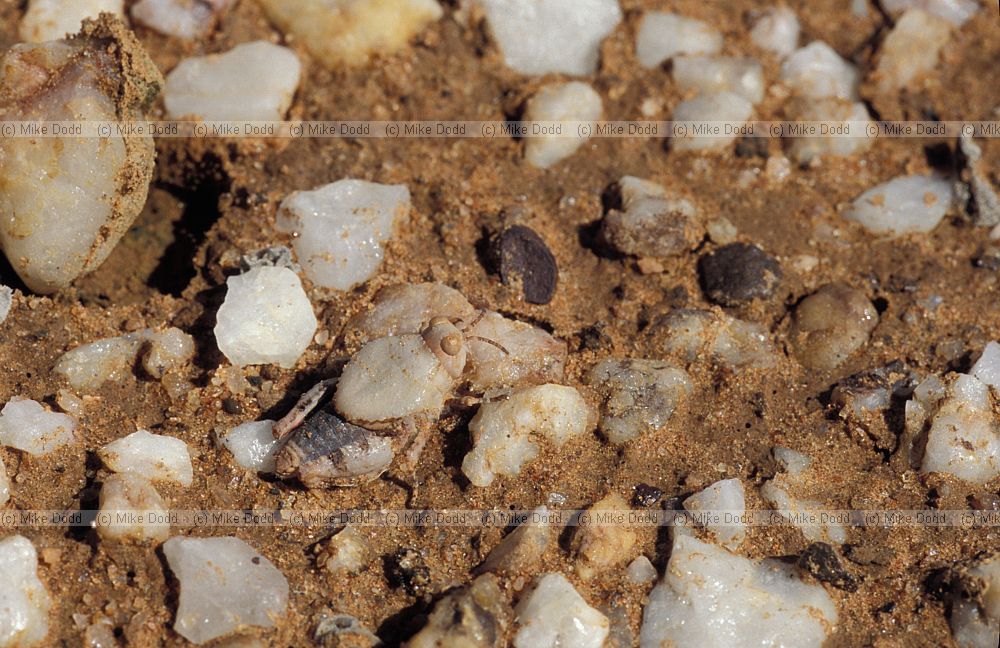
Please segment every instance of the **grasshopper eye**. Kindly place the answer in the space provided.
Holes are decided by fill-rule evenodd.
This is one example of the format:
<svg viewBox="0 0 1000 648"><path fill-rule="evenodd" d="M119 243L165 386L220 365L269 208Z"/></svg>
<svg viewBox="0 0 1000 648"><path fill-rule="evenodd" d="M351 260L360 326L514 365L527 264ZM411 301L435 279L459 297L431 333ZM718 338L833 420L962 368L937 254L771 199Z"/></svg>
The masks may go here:
<svg viewBox="0 0 1000 648"><path fill-rule="evenodd" d="M462 346L462 339L457 335L451 334L442 338L440 344L441 350L449 356L455 356L460 353Z"/></svg>

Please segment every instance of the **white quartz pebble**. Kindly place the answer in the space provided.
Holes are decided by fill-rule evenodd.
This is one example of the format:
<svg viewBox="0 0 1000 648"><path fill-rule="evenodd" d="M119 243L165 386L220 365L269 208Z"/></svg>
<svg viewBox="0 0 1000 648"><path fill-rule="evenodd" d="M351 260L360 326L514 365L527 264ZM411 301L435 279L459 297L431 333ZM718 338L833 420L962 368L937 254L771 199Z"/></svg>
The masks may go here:
<svg viewBox="0 0 1000 648"><path fill-rule="evenodd" d="M716 482L684 500L683 505L686 510L694 514L705 513L707 520L721 520L721 522L708 521L703 525L714 537L719 544L731 550L736 550L744 540L746 533L744 516L746 511L745 500L745 492L742 482L738 479L734 478Z"/></svg>
<svg viewBox="0 0 1000 648"><path fill-rule="evenodd" d="M317 558L317 563L331 573L337 575L344 573L353 574L361 572L369 565L371 553L367 536L355 526L349 525L339 531L331 538Z"/></svg>
<svg viewBox="0 0 1000 648"><path fill-rule="evenodd" d="M103 540L114 541L134 541L139 542L154 541L163 542L169 537L169 525L167 514L167 506L155 488L145 477L135 473L113 474L105 480L102 486L99 499L100 513L95 523L98 534Z"/></svg>
<svg viewBox="0 0 1000 648"><path fill-rule="evenodd" d="M297 275L285 267L261 266L227 280L227 295L217 314L217 323L214 330L219 349L234 365L241 366L263 364L275 364L287 368L293 366L312 341L318 325L312 306Z"/></svg>
<svg viewBox="0 0 1000 648"><path fill-rule="evenodd" d="M52 603L49 595L37 574L38 562L35 547L26 537L13 535L0 540L0 646L8 647L36 645L46 637L49 628L48 615Z"/></svg>
<svg viewBox="0 0 1000 648"><path fill-rule="evenodd" d="M595 416L590 407L575 388L560 385L549 384L516 390L505 398L494 395L486 398L469 426L474 446L463 460L462 469L473 485L484 487L490 485L497 475L517 475L523 464L534 459L540 451L539 443L545 440L559 448L567 441L591 429Z"/></svg>
<svg viewBox="0 0 1000 648"><path fill-rule="evenodd" d="M859 223L872 232L894 236L928 232L935 228L952 205L954 198L952 183L946 179L930 175L912 175L893 179L870 189L856 198L844 215L848 219Z"/></svg>
<svg viewBox="0 0 1000 648"><path fill-rule="evenodd" d="M106 381L119 381L131 373L138 355L145 345L146 351L142 359L143 367L150 376L159 379L170 370L179 369L189 362L195 352L193 337L173 327L161 331L145 329L117 337L100 339L74 348L61 356L54 367L54 371L66 377L72 387L85 390L96 390Z"/></svg>
<svg viewBox="0 0 1000 648"><path fill-rule="evenodd" d="M785 472L791 476L796 476L800 475L809 469L812 464L812 458L801 452L782 446L776 446L772 449L772 453L775 459Z"/></svg>
<svg viewBox="0 0 1000 648"><path fill-rule="evenodd" d="M13 398L0 411L0 445L12 447L36 456L46 455L73 441L76 422L73 418L65 414L50 411L34 400L22 398Z"/></svg>
<svg viewBox="0 0 1000 648"><path fill-rule="evenodd" d="M291 103L300 80L301 64L292 50L260 40L241 44L224 53L183 59L167 76L163 92L165 108L172 119L187 117L211 121L241 120L274 121L282 120Z"/></svg>
<svg viewBox="0 0 1000 648"><path fill-rule="evenodd" d="M675 82L682 91L694 90L701 93L730 92L741 96L754 104L759 103L764 98L764 82L762 66L757 61L749 58L704 56L678 56L673 60L672 73Z"/></svg>
<svg viewBox="0 0 1000 648"><path fill-rule="evenodd" d="M800 23L794 11L787 7L779 6L767 9L756 19L750 33L751 39L755 45L771 52L782 58L789 55L797 48L800 31Z"/></svg>
<svg viewBox="0 0 1000 648"><path fill-rule="evenodd" d="M405 185L383 185L359 180L345 179L308 191L295 192L282 201L277 218L278 230L296 235L292 247L307 277L317 285L338 290L347 290L370 279L381 265L384 255L383 245L392 237L395 224L409 213L410 193Z"/></svg>
<svg viewBox="0 0 1000 648"><path fill-rule="evenodd" d="M1000 344L992 340L986 345L979 358L970 370L970 374L989 386L996 388L1000 388Z"/></svg>
<svg viewBox="0 0 1000 648"><path fill-rule="evenodd" d="M272 432L274 424L274 420L265 420L248 422L237 426L224 435L221 439L221 443L231 452L236 463L247 469L268 473L273 473L275 469L275 457L280 448L280 442L275 439Z"/></svg>
<svg viewBox="0 0 1000 648"><path fill-rule="evenodd" d="M817 98L832 97L854 101L858 99L859 72L855 66L844 59L828 45L821 41L815 41L797 50L786 58L781 67L781 79L800 97Z"/></svg>
<svg viewBox="0 0 1000 648"><path fill-rule="evenodd" d="M558 73L578 76L589 75L596 71L599 59L601 42L611 33L622 19L622 12L617 0L478 0L484 11L490 32L500 48L507 66L522 74L531 75Z"/></svg>
<svg viewBox="0 0 1000 648"><path fill-rule="evenodd" d="M183 486L190 486L193 480L193 470L187 444L181 440L173 437L153 434L145 430L140 430L110 443L98 450L98 456L111 471L122 473L133 473L155 481L168 481L177 483Z"/></svg>
<svg viewBox="0 0 1000 648"><path fill-rule="evenodd" d="M657 572L654 566L646 556L642 555L632 561L626 569L626 576L630 583L641 585L653 582L657 576Z"/></svg>
<svg viewBox="0 0 1000 648"><path fill-rule="evenodd" d="M102 13L110 13L124 18L124 0L29 0L27 8L19 26L19 35L22 41L32 43L58 40L78 32L84 19L95 19Z"/></svg>
<svg viewBox="0 0 1000 648"><path fill-rule="evenodd" d="M1000 475L1000 422L994 412L989 386L972 375L954 374L945 378L943 395L927 396L927 390L916 389L914 399L907 404L907 426L911 426L915 413L909 404L917 402L923 420L930 422L921 468L923 472L943 472L973 483L985 483ZM913 428L922 430L923 422Z"/></svg>
<svg viewBox="0 0 1000 648"><path fill-rule="evenodd" d="M518 629L513 639L514 648L559 648L563 646L578 648L601 648L611 629L609 620L597 610L588 605L572 585L562 574L549 573L540 577L534 587L518 604L515 610Z"/></svg>
<svg viewBox="0 0 1000 648"><path fill-rule="evenodd" d="M874 74L878 90L884 92L892 92L910 85L921 76L933 70L937 64L942 50L951 37L952 25L945 19L931 14L919 9L911 9L905 12L883 41L879 51L879 60Z"/></svg>
<svg viewBox="0 0 1000 648"><path fill-rule="evenodd" d="M242 540L234 537L189 538L175 536L163 543L163 552L170 568L179 582L180 592L174 630L188 641L199 644L227 635L244 626L274 627L278 619L284 614L288 600L289 589L287 579L270 561Z"/></svg>
<svg viewBox="0 0 1000 648"><path fill-rule="evenodd" d="M865 152L873 145L873 139L868 136L868 127L872 122L871 117L864 103L834 98L823 98L802 101L793 105L789 110L791 117L798 121L815 122L849 122L850 136L816 135L798 135L789 139L789 154L797 163L806 164L818 157L829 156L844 157Z"/></svg>
<svg viewBox="0 0 1000 648"><path fill-rule="evenodd" d="M207 35L215 25L217 15L233 4L236 0L141 0L131 7L130 12L134 21L165 35L188 39L192 39Z"/></svg>
<svg viewBox="0 0 1000 648"><path fill-rule="evenodd" d="M345 65L362 65L378 55L387 56L405 48L410 41L431 22L439 19L443 12L437 0L386 0L370 1L344 0L257 0L270 20L297 42L301 42L321 64L332 69Z"/></svg>
<svg viewBox="0 0 1000 648"><path fill-rule="evenodd" d="M681 309L671 313L660 323L667 335L662 348L669 353L675 354L685 362L693 362L708 357L729 367L747 367L766 368L774 365L777 360L777 353L770 342L766 330L758 324L738 319L723 313L690 309Z"/></svg>
<svg viewBox="0 0 1000 648"><path fill-rule="evenodd" d="M683 54L716 54L721 50L723 42L722 35L713 27L702 21L672 13L652 11L645 14L641 21L636 39L636 55L641 65L647 68L654 68L672 57Z"/></svg>
<svg viewBox="0 0 1000 648"><path fill-rule="evenodd" d="M795 646L801 648L819 648L832 632L838 617L834 602L821 585L803 583L794 572L794 567L775 560L755 562L684 534L677 534L663 580L651 592L643 616L639 644L641 648L754 648L762 646Z"/></svg>
<svg viewBox="0 0 1000 648"><path fill-rule="evenodd" d="M662 361L639 359L606 359L595 366L588 376L588 383L596 389L602 397L600 428L603 434L613 443L624 443L643 433L661 428L668 422L676 407L692 391L692 383L687 373L681 369Z"/></svg>
<svg viewBox="0 0 1000 648"><path fill-rule="evenodd" d="M524 122L590 122L600 119L602 112L601 96L585 83L574 81L543 86L528 102L523 117ZM539 126L547 132L551 129L556 129L558 134L531 136L526 139L525 150L525 159L532 165L539 168L548 168L574 153L590 137L579 135L575 124L547 124Z"/></svg>
<svg viewBox="0 0 1000 648"><path fill-rule="evenodd" d="M743 96L730 92L723 91L700 95L680 103L674 108L672 120L682 122L728 122L729 133L733 133L752 117L754 112L752 103ZM732 143L736 138L736 134L726 134L725 125L719 124L721 134L703 135L695 135L693 129L689 127L686 133L671 140L671 148L675 150L715 150L723 148Z"/></svg>
<svg viewBox="0 0 1000 648"><path fill-rule="evenodd" d="M891 15L895 17L914 7L945 19L957 27L961 26L979 12L981 5L975 0L881 0L881 7Z"/></svg>

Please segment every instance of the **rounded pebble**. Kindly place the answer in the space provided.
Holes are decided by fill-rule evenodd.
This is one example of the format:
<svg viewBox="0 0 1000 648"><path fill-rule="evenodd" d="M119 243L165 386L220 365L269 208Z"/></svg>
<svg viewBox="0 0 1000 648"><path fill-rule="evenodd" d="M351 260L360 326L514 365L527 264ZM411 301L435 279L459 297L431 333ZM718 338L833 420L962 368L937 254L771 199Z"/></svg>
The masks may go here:
<svg viewBox="0 0 1000 648"><path fill-rule="evenodd" d="M526 302L536 304L547 304L553 299L558 282L558 267L554 256L544 241L534 230L522 225L515 225L506 229L492 241L491 252L492 262L503 283L510 286L521 285Z"/></svg>
<svg viewBox="0 0 1000 648"><path fill-rule="evenodd" d="M782 276L780 267L776 260L756 245L744 243L732 243L701 257L699 267L702 288L710 300L724 306L736 306L754 299L770 297Z"/></svg>

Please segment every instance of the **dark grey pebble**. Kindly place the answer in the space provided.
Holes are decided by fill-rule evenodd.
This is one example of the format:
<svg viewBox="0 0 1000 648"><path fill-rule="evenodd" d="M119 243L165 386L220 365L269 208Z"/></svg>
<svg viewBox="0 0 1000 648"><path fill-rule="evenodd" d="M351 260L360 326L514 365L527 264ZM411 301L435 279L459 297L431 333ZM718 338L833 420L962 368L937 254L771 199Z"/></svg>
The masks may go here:
<svg viewBox="0 0 1000 648"><path fill-rule="evenodd" d="M797 563L798 567L809 573L818 580L829 584L834 587L850 592L856 591L858 587L857 579L844 568L839 557L830 544L818 542L808 546L799 557Z"/></svg>
<svg viewBox="0 0 1000 648"><path fill-rule="evenodd" d="M553 299L558 281L558 267L554 256L542 238L530 228L522 225L515 225L505 229L491 241L489 259L491 270L499 274L502 282L509 286L521 286L526 302L534 304L547 304Z"/></svg>
<svg viewBox="0 0 1000 648"><path fill-rule="evenodd" d="M736 306L757 298L766 298L772 295L775 287L783 275L776 260L754 244L742 243L734 243L722 247L701 257L698 264L702 288L709 300L724 306Z"/></svg>

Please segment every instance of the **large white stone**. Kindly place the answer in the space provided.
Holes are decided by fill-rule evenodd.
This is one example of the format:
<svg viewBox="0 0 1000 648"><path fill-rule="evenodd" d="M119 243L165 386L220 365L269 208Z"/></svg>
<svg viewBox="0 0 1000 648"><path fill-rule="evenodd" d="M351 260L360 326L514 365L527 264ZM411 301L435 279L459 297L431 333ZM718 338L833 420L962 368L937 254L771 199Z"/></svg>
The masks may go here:
<svg viewBox="0 0 1000 648"><path fill-rule="evenodd" d="M275 468L276 455L281 446L280 442L273 437L274 420L264 420L244 423L235 427L221 438L221 443L231 452L236 463L247 469L268 473L273 473Z"/></svg>
<svg viewBox="0 0 1000 648"><path fill-rule="evenodd" d="M753 116L754 111L752 103L743 96L730 92L723 91L700 95L692 99L680 102L673 110L673 120L681 122L699 122L703 121L730 122L731 130L742 125ZM690 127L687 132L673 138L669 144L673 150L716 150L726 147L736 139L736 135L727 134L711 135L692 135Z"/></svg>
<svg viewBox="0 0 1000 648"><path fill-rule="evenodd" d="M937 64L942 50L951 37L952 25L945 19L931 14L919 9L911 9L905 12L883 41L879 51L879 59L874 75L879 90L883 92L892 92L910 85L921 76L933 70Z"/></svg>
<svg viewBox="0 0 1000 648"><path fill-rule="evenodd" d="M855 66L844 59L828 45L821 41L815 41L797 50L786 58L781 69L781 80L801 97L816 98L832 97L854 101L858 99L859 72Z"/></svg>
<svg viewBox="0 0 1000 648"><path fill-rule="evenodd" d="M78 137L19 137L4 140L0 156L0 246L17 273L32 291L50 293L68 285L75 277L100 267L144 206L154 164L153 138L147 135L90 137L85 133ZM143 110L155 95L162 79L133 34L117 21L102 21L87 28L85 34L66 41L13 45L0 59L0 121L69 121L116 122L125 119L143 119Z"/></svg>
<svg viewBox="0 0 1000 648"><path fill-rule="evenodd" d="M705 56L678 56L673 59L672 74L675 82L683 92L694 90L701 93L731 92L741 96L754 104L759 103L764 98L764 82L762 66L756 60L748 58Z"/></svg>
<svg viewBox="0 0 1000 648"><path fill-rule="evenodd" d="M183 59L167 76L163 92L165 106L169 116L175 119L189 117L212 121L242 120L271 121L282 120L291 103L300 80L301 64L292 50L263 40L240 44L225 53Z"/></svg>
<svg viewBox="0 0 1000 648"><path fill-rule="evenodd" d="M528 101L523 117L524 122L556 122L560 121L581 122L592 122L601 118L602 110L602 102L599 94L585 83L575 81L566 83L550 84L543 87ZM526 139L525 150L525 158L532 165L539 168L548 168L572 154L589 139L589 136L579 135L575 124L562 126L563 135L553 135L531 136Z"/></svg>
<svg viewBox="0 0 1000 648"><path fill-rule="evenodd" d="M800 23L794 11L784 6L768 8L756 19L750 33L751 39L755 45L771 52L782 58L794 52L798 45L800 30Z"/></svg>
<svg viewBox="0 0 1000 648"><path fill-rule="evenodd" d="M409 213L410 193L405 185L385 185L346 178L311 191L296 192L287 197L280 206L277 219L278 230L295 234L293 247L307 277L317 285L338 290L347 290L370 279L376 273L384 257L383 244L393 236L395 224Z"/></svg>
<svg viewBox="0 0 1000 648"><path fill-rule="evenodd" d="M19 35L22 41L32 43L58 40L79 32L84 19L90 18L95 19L102 13L110 13L124 18L124 0L29 0L27 8L19 26Z"/></svg>
<svg viewBox="0 0 1000 648"><path fill-rule="evenodd" d="M666 425L677 406L692 391L692 382L686 372L666 362L642 359L606 359L595 366L586 379L602 396L600 427L603 434L613 443L624 443L643 433L656 430Z"/></svg>
<svg viewBox="0 0 1000 648"><path fill-rule="evenodd" d="M230 634L242 626L273 627L286 610L289 590L287 579L270 561L240 539L233 537L192 538L174 537L163 543L163 552L172 571L180 583L180 595L174 626L175 631L189 641L199 644Z"/></svg>
<svg viewBox="0 0 1000 648"><path fill-rule="evenodd" d="M562 647L585 648L601 648L610 631L610 623L606 616L590 606L563 575L556 573L549 573L540 577L532 590L518 604L515 610L518 629L513 639L514 648L558 648Z"/></svg>
<svg viewBox="0 0 1000 648"><path fill-rule="evenodd" d="M0 445L12 447L36 456L46 455L73 441L76 422L73 418L65 414L49 411L36 401L23 398L13 398L0 411Z"/></svg>
<svg viewBox="0 0 1000 648"><path fill-rule="evenodd" d="M826 156L845 157L867 151L873 145L873 139L869 137L867 129L872 120L864 103L834 98L823 98L802 101L796 104L790 111L793 118L799 121L812 121L849 122L851 137L822 135L797 136L789 139L789 154L797 163L804 164L811 162L814 158Z"/></svg>
<svg viewBox="0 0 1000 648"><path fill-rule="evenodd" d="M0 647L30 646L37 644L45 638L48 632L48 615L52 600L37 575L37 554L32 542L20 535L13 535L0 540Z"/></svg>
<svg viewBox="0 0 1000 648"><path fill-rule="evenodd" d="M744 540L746 533L744 518L745 510L745 491L741 480L734 478L716 482L684 500L683 505L686 510L695 514L701 513L709 515L708 519L722 519L721 523L708 522L703 525L714 537L719 544L731 550L736 550Z"/></svg>
<svg viewBox="0 0 1000 648"><path fill-rule="evenodd" d="M227 280L227 295L217 314L217 323L214 330L219 349L235 365L277 364L283 367L292 367L312 341L318 325L312 306L297 275L288 268L261 266Z"/></svg>
<svg viewBox="0 0 1000 648"><path fill-rule="evenodd" d="M794 646L800 648L820 647L833 630L838 617L834 603L821 585L803 583L790 566L776 560L752 561L687 535L679 534L675 538L663 580L652 591L644 611L639 644L641 648L757 648L761 646Z"/></svg>
<svg viewBox="0 0 1000 648"><path fill-rule="evenodd" d="M153 434L145 430L140 430L110 443L98 450L98 455L108 468L115 472L136 474L155 481L168 481L175 482L183 486L190 486L193 480L193 470L187 445L182 440L172 437Z"/></svg>
<svg viewBox="0 0 1000 648"><path fill-rule="evenodd" d="M597 70L601 43L615 28L622 19L622 12L617 0L477 0L483 8L490 31L503 54L506 64L517 72L528 75L559 73L580 76L591 74Z"/></svg>
<svg viewBox="0 0 1000 648"><path fill-rule="evenodd" d="M717 53L721 50L723 42L722 35L713 27L701 21L672 13L652 11L645 14L641 21L636 39L636 55L641 65L647 68L654 68L672 57L683 54L693 55L704 54L708 55Z"/></svg>
<svg viewBox="0 0 1000 648"><path fill-rule="evenodd" d="M951 207L954 200L954 193L951 182L943 178L929 175L912 175L893 179L870 189L858 196L844 215L848 219L859 223L874 233L899 236L911 233L923 233L933 230Z"/></svg>
<svg viewBox="0 0 1000 648"><path fill-rule="evenodd" d="M429 24L442 16L442 9L436 0L257 0L270 20L282 30L304 45L319 62L330 68L346 65L362 65L377 55L388 55L403 49L411 39Z"/></svg>
<svg viewBox="0 0 1000 648"><path fill-rule="evenodd" d="M150 376L159 379L168 371L181 368L190 361L196 351L192 336L172 327L159 332L152 329L145 329L113 338L104 338L76 347L60 357L54 368L55 372L66 377L72 387L84 390L96 390L106 381L119 381L130 375L141 350L146 347L142 360L143 367Z"/></svg>
<svg viewBox="0 0 1000 648"><path fill-rule="evenodd" d="M545 440L559 448L567 441L588 431L594 422L594 413L577 390L567 386L548 384L514 391L505 398L495 395L486 398L469 426L474 446L463 460L462 471L474 485L484 487L490 485L497 475L517 475L524 464L534 459L540 451L539 443Z"/></svg>

